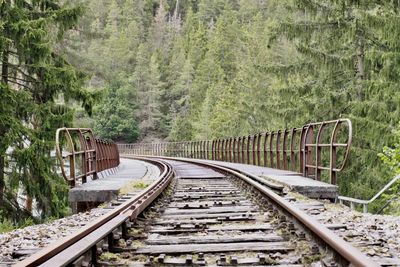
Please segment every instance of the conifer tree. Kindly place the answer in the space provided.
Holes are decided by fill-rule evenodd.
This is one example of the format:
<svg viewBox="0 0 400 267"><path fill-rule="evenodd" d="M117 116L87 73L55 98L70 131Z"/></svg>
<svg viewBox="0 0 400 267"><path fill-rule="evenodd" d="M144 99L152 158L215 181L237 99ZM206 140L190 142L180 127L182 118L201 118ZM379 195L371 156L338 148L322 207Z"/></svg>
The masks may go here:
<svg viewBox="0 0 400 267"><path fill-rule="evenodd" d="M1 87L1 101L7 101L2 108L1 115L0 188L0 204L5 216L18 221L25 217L17 212L20 208L16 201L18 190L22 189L27 197L26 209L29 213L32 208L32 198L37 202L37 208L43 217L50 215L57 216L65 214L67 205L66 194L66 187L59 176L53 171L54 161L49 154L54 146L54 131L59 127L69 125L72 120L72 112L66 104L72 99L81 100L84 108L90 112L94 99L92 95L82 89L83 75L75 70L59 53L56 48L56 42L62 38L64 33L75 25L82 12L81 7L61 6L55 1L3 1L0 5L0 15L2 19L0 53L2 74ZM64 103L54 101L61 95L64 99Z"/></svg>
<svg viewBox="0 0 400 267"><path fill-rule="evenodd" d="M150 57L149 52L143 43L139 47L137 57L137 65L133 77L133 83L137 91L138 110L137 115L139 123L140 134L144 137L150 134L157 134L157 130L159 130L161 117L161 113L160 109L161 103L160 104L161 89L163 85L162 81L160 80L161 76L158 67L157 59L155 54Z"/></svg>
<svg viewBox="0 0 400 267"><path fill-rule="evenodd" d="M80 25L80 31L71 36L81 40L67 51L75 53L71 61L92 74L89 85L92 89L107 88L109 95L97 109L111 114L110 105L135 117L141 131L140 138L168 138L172 140L203 139L233 135L245 135L257 132L297 126L313 121L327 120L339 117L350 117L354 124L354 139L350 164L339 177L340 193L355 197L368 198L390 177L380 164L377 155L385 145L391 145L394 139L393 128L398 124L400 96L397 87L399 83L398 66L399 41L397 37L399 29L398 6L392 1L298 0L270 1L248 0L202 0L198 1L188 0L86 0L90 11ZM121 117L117 126L96 114L95 125L113 125L113 132L126 123ZM9 99L24 98L9 94Z"/></svg>
<svg viewBox="0 0 400 267"><path fill-rule="evenodd" d="M399 44L397 38L392 38L398 30L398 7L390 2L368 1L361 3L342 1L310 1L291 1L287 19L281 22L279 27L285 36L294 42L302 56L293 66L284 66L287 71L286 88L281 90L283 98L291 95L296 99L300 98L306 100L297 109L297 113L302 112L304 120L322 120L343 116L350 117L355 126L351 161L340 183L341 193L362 198L371 197L385 180L375 178L385 176L385 170L379 162L377 155L382 147L394 139L391 131L397 120L400 110L398 105L393 105L393 99L399 99L399 92L393 85L399 83L398 76L393 73L393 58L397 58Z"/></svg>

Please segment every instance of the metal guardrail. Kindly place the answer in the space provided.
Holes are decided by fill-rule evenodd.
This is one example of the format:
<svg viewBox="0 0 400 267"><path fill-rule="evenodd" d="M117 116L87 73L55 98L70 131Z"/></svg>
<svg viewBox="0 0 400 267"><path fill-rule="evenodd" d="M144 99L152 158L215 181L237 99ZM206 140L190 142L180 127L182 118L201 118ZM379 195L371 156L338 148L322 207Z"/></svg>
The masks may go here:
<svg viewBox="0 0 400 267"><path fill-rule="evenodd" d="M400 179L400 175L397 175L388 183L376 194L369 200L364 200L348 197L342 196L338 196L339 201L342 205L344 202L348 202L350 203L350 207L352 210L355 209L355 204L361 204L363 207L363 211L364 213L368 213L368 205L374 201L379 197L393 185L396 181Z"/></svg>
<svg viewBox="0 0 400 267"><path fill-rule="evenodd" d="M339 119L328 121L310 123L298 128L289 129L260 133L252 135L211 140L176 142L144 143L132 144L118 144L120 154L164 156L217 160L256 165L292 171L317 180L321 180L323 170L329 172L329 182L336 185L337 179L337 173L343 169L348 158L352 137L352 125L350 119Z"/></svg>
<svg viewBox="0 0 400 267"><path fill-rule="evenodd" d="M94 180L98 178L98 174L103 171L117 167L120 162L118 148L115 143L110 142L96 138L90 128L59 128L56 132L56 154L59 161L62 175L71 187L75 186L78 180L82 183L86 183L89 176Z"/></svg>

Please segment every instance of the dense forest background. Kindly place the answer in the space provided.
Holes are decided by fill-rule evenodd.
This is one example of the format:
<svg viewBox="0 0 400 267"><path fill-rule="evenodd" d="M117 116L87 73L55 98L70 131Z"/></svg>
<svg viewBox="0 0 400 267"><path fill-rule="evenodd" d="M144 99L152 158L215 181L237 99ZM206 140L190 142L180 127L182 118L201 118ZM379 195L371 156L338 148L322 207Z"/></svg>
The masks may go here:
<svg viewBox="0 0 400 267"><path fill-rule="evenodd" d="M349 167L339 177L341 194L365 199L370 197L391 178L390 170L383 165L378 155L385 146L392 146L396 140L394 131L400 119L399 60L400 42L397 37L400 30L399 6L396 1L324 1L202 0L198 1L180 0L102 0L82 1L88 10L80 24L80 33L72 36L67 51L72 63L93 74L89 83L91 88L106 88L107 93L92 119L80 116L76 118L77 124L94 127L100 136L123 142L162 140L195 140L244 135L263 131L299 126L308 122L347 117L354 123L354 139Z"/></svg>
<svg viewBox="0 0 400 267"><path fill-rule="evenodd" d="M340 194L365 199L369 198L399 171L400 153L398 125L400 112L400 13L399 1L295 0L143 0L39 0L34 1L0 1L0 64L2 73L0 105L0 216L17 221L30 215L33 200L41 212L41 217L62 216L68 212L66 196L67 189L51 167L55 164L50 153L54 145L54 130L60 126L76 126L93 127L99 136L119 142L146 142L158 140L194 140L243 135L301 125L311 122L345 117L353 120L354 138L349 165L339 177ZM377 211L387 200L398 196L398 185L371 209ZM21 192L27 196L25 209L17 203ZM391 205L384 212L399 213L399 205Z"/></svg>

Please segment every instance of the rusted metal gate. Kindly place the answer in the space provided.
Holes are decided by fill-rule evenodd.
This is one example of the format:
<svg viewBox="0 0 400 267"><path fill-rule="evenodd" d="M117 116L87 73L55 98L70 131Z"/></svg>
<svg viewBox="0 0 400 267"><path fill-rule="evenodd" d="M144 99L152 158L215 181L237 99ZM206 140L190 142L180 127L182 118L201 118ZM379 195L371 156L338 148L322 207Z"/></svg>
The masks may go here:
<svg viewBox="0 0 400 267"><path fill-rule="evenodd" d="M94 180L98 178L98 173L118 166L120 162L118 148L115 143L96 138L90 128L59 128L56 133L56 152L60 165L61 172L64 178L72 188L77 182L86 183L88 177Z"/></svg>
<svg viewBox="0 0 400 267"><path fill-rule="evenodd" d="M215 160L256 165L296 172L304 176L319 180L325 176L334 185L337 181L337 173L343 169L348 158L352 139L352 125L350 119L338 119L327 121L310 123L298 128L285 129L237 137L232 137L210 140L189 141L181 142L142 143L134 144L119 144L119 150L121 154L165 156Z"/></svg>

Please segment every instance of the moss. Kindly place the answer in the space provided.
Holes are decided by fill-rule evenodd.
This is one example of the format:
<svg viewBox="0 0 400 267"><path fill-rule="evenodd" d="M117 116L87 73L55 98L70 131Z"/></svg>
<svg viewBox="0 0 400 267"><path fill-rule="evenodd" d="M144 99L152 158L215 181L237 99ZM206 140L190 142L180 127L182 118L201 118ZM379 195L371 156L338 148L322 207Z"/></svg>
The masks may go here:
<svg viewBox="0 0 400 267"><path fill-rule="evenodd" d="M317 261L321 260L322 256L320 253L315 254L311 255L311 249L310 245L308 241L304 240L305 241L297 241L295 250L297 255L303 255L301 261L303 265L310 266L312 262L313 263Z"/></svg>
<svg viewBox="0 0 400 267"><path fill-rule="evenodd" d="M300 254L306 254L310 253L311 250L309 242L305 240L301 240L303 241L297 241L296 244L296 249L295 247L296 254L302 255Z"/></svg>
<svg viewBox="0 0 400 267"><path fill-rule="evenodd" d="M321 260L321 255L319 254L315 254L317 255L306 255L302 257L302 264L304 264L306 266L310 266L312 262L313 263Z"/></svg>
<svg viewBox="0 0 400 267"><path fill-rule="evenodd" d="M136 248L139 248L144 246L144 243L143 242L138 240L135 240L132 242L132 246Z"/></svg>
<svg viewBox="0 0 400 267"><path fill-rule="evenodd" d="M149 182L145 182L145 181L140 180L138 181L133 181L128 183L120 189L119 194L122 195L127 194L133 191L138 190L142 190L148 187L150 184Z"/></svg>
<svg viewBox="0 0 400 267"><path fill-rule="evenodd" d="M136 228L132 228L128 230L128 234L132 236L136 236L144 234L143 233L143 229L139 228L140 229Z"/></svg>
<svg viewBox="0 0 400 267"><path fill-rule="evenodd" d="M117 254L109 252L105 252L100 255L100 260L102 261L117 262L121 261L121 258L119 254Z"/></svg>
<svg viewBox="0 0 400 267"><path fill-rule="evenodd" d="M265 264L270 265L278 265L279 263L278 261L271 258L272 257L267 256L265 259Z"/></svg>
<svg viewBox="0 0 400 267"><path fill-rule="evenodd" d="M122 248L126 248L127 246L127 244L125 240L123 239L119 239L118 242L118 246Z"/></svg>
<svg viewBox="0 0 400 267"><path fill-rule="evenodd" d="M104 208L108 207L108 203L103 203L99 205L98 204L98 208Z"/></svg>
<svg viewBox="0 0 400 267"><path fill-rule="evenodd" d="M132 261L141 262L146 262L147 260L147 256L143 255L134 255L130 258Z"/></svg>
<svg viewBox="0 0 400 267"><path fill-rule="evenodd" d="M282 186L286 186L285 184L278 181L267 176L262 175L261 178L265 179L266 180L272 184L280 185Z"/></svg>
<svg viewBox="0 0 400 267"><path fill-rule="evenodd" d="M291 197L294 197L297 201L301 200L299 201L312 201L311 199L299 193L291 191L290 193L289 191L288 195Z"/></svg>

